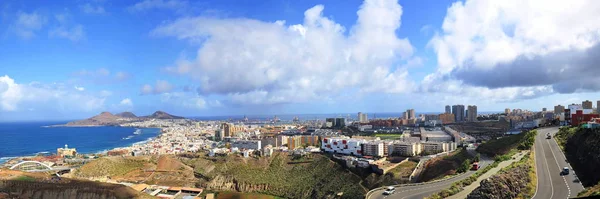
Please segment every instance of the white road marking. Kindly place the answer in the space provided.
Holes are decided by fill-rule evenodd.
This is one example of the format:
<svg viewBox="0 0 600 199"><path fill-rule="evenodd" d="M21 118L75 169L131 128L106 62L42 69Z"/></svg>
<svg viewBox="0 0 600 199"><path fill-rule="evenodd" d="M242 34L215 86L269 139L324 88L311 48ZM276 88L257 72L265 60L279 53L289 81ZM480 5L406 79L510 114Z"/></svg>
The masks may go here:
<svg viewBox="0 0 600 199"><path fill-rule="evenodd" d="M547 140L546 140L548 144L548 145L550 148L550 150L555 160L557 166L560 172L561 168L554 153L553 152L551 145L550 147L550 142ZM570 188L567 182L566 183L566 179L564 175L562 177L568 189L568 195L567 199L570 195Z"/></svg>

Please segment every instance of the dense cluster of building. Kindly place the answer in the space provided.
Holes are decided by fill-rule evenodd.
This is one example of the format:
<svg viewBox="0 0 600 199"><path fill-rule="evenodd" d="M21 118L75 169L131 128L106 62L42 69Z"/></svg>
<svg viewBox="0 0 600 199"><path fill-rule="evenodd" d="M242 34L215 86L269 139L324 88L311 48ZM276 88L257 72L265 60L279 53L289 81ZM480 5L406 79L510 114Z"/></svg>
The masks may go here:
<svg viewBox="0 0 600 199"><path fill-rule="evenodd" d="M432 141L418 142L407 142L395 140L370 140L340 136L341 137L333 137L323 138L321 141L321 149L326 152L349 155L356 156L372 156L376 157L397 156L401 156L410 157L425 154L434 154L456 150L456 142L436 142Z"/></svg>
<svg viewBox="0 0 600 199"><path fill-rule="evenodd" d="M554 117L559 120L562 125L568 125L577 126L581 124L591 123L593 126L595 122L595 118L600 118L599 110L600 104L600 99L597 103L596 109L593 108L593 102L587 100L582 102L582 104L571 104L566 107L561 105L556 105L554 108Z"/></svg>

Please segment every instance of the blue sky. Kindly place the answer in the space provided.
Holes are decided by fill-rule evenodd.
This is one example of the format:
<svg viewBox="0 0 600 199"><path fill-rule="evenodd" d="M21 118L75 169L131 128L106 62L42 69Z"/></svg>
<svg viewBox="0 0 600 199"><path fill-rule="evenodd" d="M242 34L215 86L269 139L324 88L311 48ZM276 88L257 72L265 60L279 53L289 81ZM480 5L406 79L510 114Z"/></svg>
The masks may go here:
<svg viewBox="0 0 600 199"><path fill-rule="evenodd" d="M102 0L54 1L23 1L9 0L0 2L0 121L86 118L102 111L119 112L128 110L142 116L160 110L184 116L299 114L304 113L401 112L411 107L420 112L442 112L445 104L477 104L480 111L495 111L511 108L539 110L543 107L599 99L600 84L595 81L593 72L600 72L593 64L598 51L600 23L591 19L597 19L596 2L576 1L568 12L560 8L561 1L531 2L526 6L517 6L519 1L492 2L473 0L462 1L430 0L417 1L375 0L357 1L222 0L216 1L155 0L118 1Z"/></svg>

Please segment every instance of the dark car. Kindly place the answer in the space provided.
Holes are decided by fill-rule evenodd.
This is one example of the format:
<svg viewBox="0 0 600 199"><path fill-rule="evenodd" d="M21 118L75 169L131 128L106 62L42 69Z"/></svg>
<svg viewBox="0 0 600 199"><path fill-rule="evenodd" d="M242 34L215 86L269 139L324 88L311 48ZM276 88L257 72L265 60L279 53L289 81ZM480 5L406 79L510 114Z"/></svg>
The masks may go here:
<svg viewBox="0 0 600 199"><path fill-rule="evenodd" d="M569 168L568 167L564 167L562 171L563 176L564 175L568 175L569 173Z"/></svg>

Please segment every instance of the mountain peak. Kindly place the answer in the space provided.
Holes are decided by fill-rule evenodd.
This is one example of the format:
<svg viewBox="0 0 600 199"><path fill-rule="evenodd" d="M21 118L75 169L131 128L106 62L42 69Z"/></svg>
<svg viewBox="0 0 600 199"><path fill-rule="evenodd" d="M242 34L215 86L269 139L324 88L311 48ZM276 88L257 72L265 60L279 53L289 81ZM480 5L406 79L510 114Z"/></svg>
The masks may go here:
<svg viewBox="0 0 600 199"><path fill-rule="evenodd" d="M102 112L98 115L103 116L113 116L113 114L109 112L105 111L106 112Z"/></svg>
<svg viewBox="0 0 600 199"><path fill-rule="evenodd" d="M137 116L131 112L123 112L115 115L118 116L126 118L136 118Z"/></svg>
<svg viewBox="0 0 600 199"><path fill-rule="evenodd" d="M169 114L163 111L157 111L152 114L153 115L147 116L146 116L147 118L160 119L184 119L184 117L176 116Z"/></svg>

